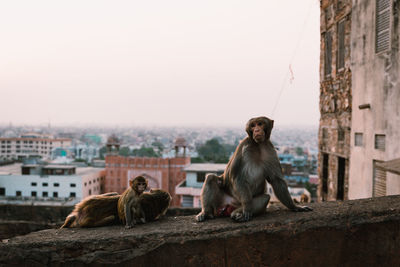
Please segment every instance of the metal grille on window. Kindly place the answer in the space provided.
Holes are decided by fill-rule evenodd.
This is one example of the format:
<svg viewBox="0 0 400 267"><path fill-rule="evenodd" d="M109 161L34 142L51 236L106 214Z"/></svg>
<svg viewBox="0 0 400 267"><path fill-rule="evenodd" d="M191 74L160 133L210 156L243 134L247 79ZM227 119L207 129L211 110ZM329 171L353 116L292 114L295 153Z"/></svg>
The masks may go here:
<svg viewBox="0 0 400 267"><path fill-rule="evenodd" d="M187 195L183 195L182 198L182 207L193 207L193 196Z"/></svg>
<svg viewBox="0 0 400 267"><path fill-rule="evenodd" d="M344 68L345 54L345 20L342 20L342 21L338 23L338 52L337 69L339 69Z"/></svg>
<svg viewBox="0 0 400 267"><path fill-rule="evenodd" d="M379 134L375 135L375 149L376 149L380 150L385 151L385 135L377 135Z"/></svg>
<svg viewBox="0 0 400 267"><path fill-rule="evenodd" d="M375 49L376 53L384 52L390 49L390 24L391 4L391 0L376 0L376 24Z"/></svg>
<svg viewBox="0 0 400 267"><path fill-rule="evenodd" d="M324 66L325 76L331 74L332 65L331 67L332 61L332 42L331 31L330 33L329 31L325 33L325 64Z"/></svg>

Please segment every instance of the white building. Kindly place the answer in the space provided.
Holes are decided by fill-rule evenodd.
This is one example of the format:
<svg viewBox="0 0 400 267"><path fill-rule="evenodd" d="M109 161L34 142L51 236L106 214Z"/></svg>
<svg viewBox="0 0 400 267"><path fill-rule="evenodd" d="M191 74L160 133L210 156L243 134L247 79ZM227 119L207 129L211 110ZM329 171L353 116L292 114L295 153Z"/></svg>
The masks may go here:
<svg viewBox="0 0 400 267"><path fill-rule="evenodd" d="M201 207L200 196L202 187L205 180L206 174L213 173L219 175L223 173L226 167L226 164L200 163L194 163L183 169L186 173L186 179L177 185L175 189L175 194L181 196L181 207Z"/></svg>
<svg viewBox="0 0 400 267"><path fill-rule="evenodd" d="M78 168L74 166L66 165L30 165L14 164L0 167L0 199L7 201L19 200L23 201L25 200L62 202L72 198L74 202L78 202L82 199L90 195L100 194L102 190L102 185L105 173L103 169L88 167L82 168Z"/></svg>
<svg viewBox="0 0 400 267"><path fill-rule="evenodd" d="M176 195L181 195L181 207L201 207L201 203L200 199L201 191L205 178L208 173L213 173L219 175L223 174L227 164L200 163L194 163L183 169L186 173L186 180L183 181L176 186L175 191ZM300 203L301 195L303 194L307 195L308 199L311 200L311 196L310 192L306 189L302 187L289 187L289 191L293 199L295 199ZM271 202L277 202L279 201L276 197L272 188L270 184L267 183L266 188L266 193L271 196Z"/></svg>
<svg viewBox="0 0 400 267"><path fill-rule="evenodd" d="M52 154L53 149L58 148L65 148L71 146L71 139L65 138L53 138L48 136L36 134L26 134L16 138L0 138L0 159L18 159L18 160L32 156L34 156L46 159L50 159Z"/></svg>

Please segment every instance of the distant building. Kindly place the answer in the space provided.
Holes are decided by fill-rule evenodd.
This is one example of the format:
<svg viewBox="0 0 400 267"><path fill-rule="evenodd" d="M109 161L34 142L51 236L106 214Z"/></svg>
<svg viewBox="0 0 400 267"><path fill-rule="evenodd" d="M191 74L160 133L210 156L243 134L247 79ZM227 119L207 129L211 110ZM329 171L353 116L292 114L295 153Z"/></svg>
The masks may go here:
<svg viewBox="0 0 400 267"><path fill-rule="evenodd" d="M0 167L0 200L9 201L33 201L38 202L42 201L61 202L72 199L75 203L90 195L100 194L102 190L102 185L104 182L105 173L103 169L87 167L83 168L78 168L74 166L68 165L19 164L8 165Z"/></svg>
<svg viewBox="0 0 400 267"><path fill-rule="evenodd" d="M186 207L201 207L200 198L201 189L205 179L207 173L213 173L219 175L223 173L226 167L226 164L202 163L193 163L183 169L186 174L186 179L177 185L175 189L175 194L180 196L181 201L179 206Z"/></svg>
<svg viewBox="0 0 400 267"><path fill-rule="evenodd" d="M180 206L185 207L201 207L200 197L202 188L205 178L208 173L213 173L219 175L223 174L227 164L201 163L192 163L183 170L186 172L186 180L183 181L176 186L175 193L181 197L181 201ZM311 201L311 195L309 191L302 186L298 186L294 184L295 185L289 186L289 191L293 199L295 199L300 202L302 194L306 194ZM271 202L276 202L280 201L276 198L273 189L268 182L266 185L266 193L271 196ZM291 176L296 182L304 182L308 181L308 177L300 176ZM290 181L288 176L284 176L286 180Z"/></svg>
<svg viewBox="0 0 400 267"><path fill-rule="evenodd" d="M185 179L185 173L183 169L190 164L190 157L186 156L185 142L181 139L178 139L179 142L175 142L175 157L171 158L128 157L120 156L119 157L118 152L120 146L120 142L118 138L112 135L108 140L107 145L108 153L105 158L106 171L105 188L105 192L114 192L122 193L129 185L129 181L137 176L142 175L149 181L149 188L160 188L170 193L172 197L171 206L179 206L181 202L180 198L175 193L175 186Z"/></svg>
<svg viewBox="0 0 400 267"><path fill-rule="evenodd" d="M71 139L65 138L54 138L47 136L31 133L33 134L26 134L16 138L0 138L0 159L14 159L19 160L32 156L46 159L50 159L52 155L53 150L57 148L68 148L71 144Z"/></svg>

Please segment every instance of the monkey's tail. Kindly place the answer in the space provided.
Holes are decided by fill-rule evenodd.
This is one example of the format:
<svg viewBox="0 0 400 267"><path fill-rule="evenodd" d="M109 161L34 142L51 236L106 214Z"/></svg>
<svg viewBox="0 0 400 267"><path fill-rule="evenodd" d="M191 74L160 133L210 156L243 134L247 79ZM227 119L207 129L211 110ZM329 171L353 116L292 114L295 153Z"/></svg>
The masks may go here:
<svg viewBox="0 0 400 267"><path fill-rule="evenodd" d="M69 228L76 219L76 216L74 215L71 215L67 216L67 217L64 223L60 228L60 229L63 228Z"/></svg>

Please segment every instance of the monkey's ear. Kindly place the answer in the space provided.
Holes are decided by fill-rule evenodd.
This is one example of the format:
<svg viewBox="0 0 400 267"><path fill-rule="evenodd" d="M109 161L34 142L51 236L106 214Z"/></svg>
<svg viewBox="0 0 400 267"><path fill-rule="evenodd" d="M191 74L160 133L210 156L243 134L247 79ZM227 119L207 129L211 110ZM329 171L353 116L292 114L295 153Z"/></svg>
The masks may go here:
<svg viewBox="0 0 400 267"><path fill-rule="evenodd" d="M129 180L129 186L132 187L133 185L133 180L131 180L133 179Z"/></svg>

